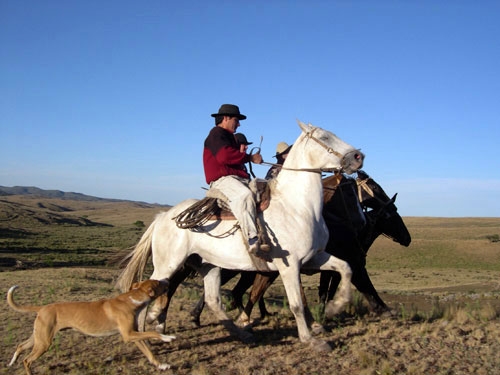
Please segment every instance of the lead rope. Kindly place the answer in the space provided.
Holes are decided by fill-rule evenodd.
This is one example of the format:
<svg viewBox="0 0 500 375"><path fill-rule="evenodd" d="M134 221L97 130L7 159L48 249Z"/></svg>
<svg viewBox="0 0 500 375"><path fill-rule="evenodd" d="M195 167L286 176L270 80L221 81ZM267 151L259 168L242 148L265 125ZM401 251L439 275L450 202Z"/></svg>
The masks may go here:
<svg viewBox="0 0 500 375"><path fill-rule="evenodd" d="M259 146L257 147L252 148L250 152L250 155L253 155L254 150L257 150L257 153L260 153L261 151L261 147L263 139L263 137L261 134ZM256 177L253 171L252 167L252 163L250 160L249 165L249 169L251 176L255 179Z"/></svg>

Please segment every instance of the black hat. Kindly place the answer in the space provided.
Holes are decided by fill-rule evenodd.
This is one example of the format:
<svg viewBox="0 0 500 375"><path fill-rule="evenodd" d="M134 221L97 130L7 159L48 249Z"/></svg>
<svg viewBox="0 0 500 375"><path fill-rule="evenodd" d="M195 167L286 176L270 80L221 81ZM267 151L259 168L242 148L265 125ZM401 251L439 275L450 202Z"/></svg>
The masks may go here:
<svg viewBox="0 0 500 375"><path fill-rule="evenodd" d="M240 133L239 133L234 134L234 135L239 144L250 145L254 142L248 142L246 136L244 134Z"/></svg>
<svg viewBox="0 0 500 375"><path fill-rule="evenodd" d="M211 115L212 117L223 116L227 116L238 117L239 120L243 120L247 118L246 116L240 113L239 108L238 106L231 104L223 104L219 109L218 113L212 114Z"/></svg>

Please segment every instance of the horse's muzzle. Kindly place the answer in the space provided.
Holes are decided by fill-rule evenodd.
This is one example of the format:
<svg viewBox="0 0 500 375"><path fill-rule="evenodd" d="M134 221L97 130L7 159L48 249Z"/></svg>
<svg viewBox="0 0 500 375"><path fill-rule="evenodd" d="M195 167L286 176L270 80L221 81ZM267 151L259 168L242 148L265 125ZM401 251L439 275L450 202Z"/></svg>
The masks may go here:
<svg viewBox="0 0 500 375"><path fill-rule="evenodd" d="M360 150L355 150L346 154L342 160L341 167L342 165L342 171L347 174L351 174L355 172L359 169L363 167L363 163L365 156Z"/></svg>

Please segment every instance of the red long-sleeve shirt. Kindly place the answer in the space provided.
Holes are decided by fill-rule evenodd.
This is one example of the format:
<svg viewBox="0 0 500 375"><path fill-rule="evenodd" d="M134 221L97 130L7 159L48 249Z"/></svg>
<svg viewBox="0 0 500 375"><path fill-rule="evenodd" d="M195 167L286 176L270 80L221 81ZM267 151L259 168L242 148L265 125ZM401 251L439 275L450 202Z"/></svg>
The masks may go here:
<svg viewBox="0 0 500 375"><path fill-rule="evenodd" d="M244 164L250 161L250 155L240 152L240 148L233 134L225 129L215 125L211 130L204 143L203 158L203 162L206 181L209 184L223 176L234 175L245 178L251 178L247 172Z"/></svg>

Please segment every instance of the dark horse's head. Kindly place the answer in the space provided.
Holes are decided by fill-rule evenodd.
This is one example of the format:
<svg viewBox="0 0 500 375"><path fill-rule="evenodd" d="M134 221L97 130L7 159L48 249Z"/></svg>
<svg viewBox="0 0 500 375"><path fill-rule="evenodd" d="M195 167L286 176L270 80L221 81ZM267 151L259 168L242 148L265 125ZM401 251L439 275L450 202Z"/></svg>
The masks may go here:
<svg viewBox="0 0 500 375"><path fill-rule="evenodd" d="M406 247L411 243L411 236L400 215L398 214L395 202L397 194L390 198L388 196L378 183L377 183L361 169L357 173L358 196L362 206L366 212L368 220L368 224L365 230L367 232L365 236L367 244L366 250L381 233Z"/></svg>

